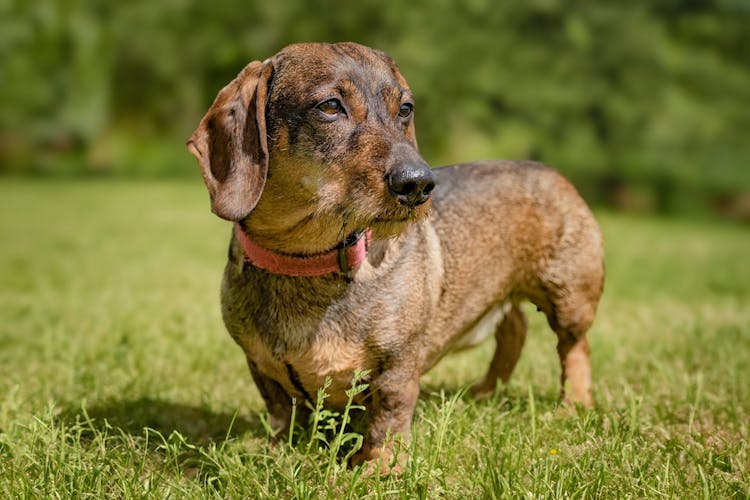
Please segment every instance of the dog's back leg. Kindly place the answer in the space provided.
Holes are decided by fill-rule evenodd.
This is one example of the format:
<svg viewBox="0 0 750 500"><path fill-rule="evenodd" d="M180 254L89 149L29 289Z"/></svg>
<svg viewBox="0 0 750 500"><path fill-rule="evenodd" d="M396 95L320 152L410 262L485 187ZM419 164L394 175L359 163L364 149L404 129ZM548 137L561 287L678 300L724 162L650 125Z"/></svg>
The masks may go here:
<svg viewBox="0 0 750 500"><path fill-rule="evenodd" d="M557 351L561 368L561 400L568 404L580 404L589 407L593 405L591 376L590 353L586 334L593 322L603 283L603 268L600 260L589 261L588 265L568 266L564 269L576 268L575 276L560 280L556 279L554 284L548 282L544 288L547 290L546 299L536 304L545 312L549 324L557 336Z"/></svg>
<svg viewBox="0 0 750 500"><path fill-rule="evenodd" d="M589 346L585 334L574 334L569 330L560 329L556 332L558 337L557 350L561 366L561 390L560 397L564 404L580 404L587 407L593 406L592 383Z"/></svg>
<svg viewBox="0 0 750 500"><path fill-rule="evenodd" d="M495 390L499 378L504 385L507 384L520 356L526 338L527 328L527 320L519 305L514 303L508 313L504 315L503 320L497 325L495 333L496 345L495 352L484 380L472 386L472 392L475 397L480 397L492 394Z"/></svg>

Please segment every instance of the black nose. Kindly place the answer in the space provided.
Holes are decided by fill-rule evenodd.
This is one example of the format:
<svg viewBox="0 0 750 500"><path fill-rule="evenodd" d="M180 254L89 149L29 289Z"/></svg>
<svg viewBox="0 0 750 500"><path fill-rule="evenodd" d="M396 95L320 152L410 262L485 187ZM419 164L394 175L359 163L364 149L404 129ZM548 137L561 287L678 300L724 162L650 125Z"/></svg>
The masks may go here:
<svg viewBox="0 0 750 500"><path fill-rule="evenodd" d="M390 192L404 205L415 206L422 204L428 200L431 192L435 186L435 176L431 170L427 165L411 164L403 164L393 168L386 178Z"/></svg>

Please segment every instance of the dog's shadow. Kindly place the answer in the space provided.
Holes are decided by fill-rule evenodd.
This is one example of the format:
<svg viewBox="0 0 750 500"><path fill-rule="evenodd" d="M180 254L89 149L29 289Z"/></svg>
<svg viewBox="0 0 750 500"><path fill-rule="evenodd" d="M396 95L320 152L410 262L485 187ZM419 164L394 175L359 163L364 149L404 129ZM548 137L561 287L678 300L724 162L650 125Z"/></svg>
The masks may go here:
<svg viewBox="0 0 750 500"><path fill-rule="evenodd" d="M147 397L130 400L113 399L93 406L71 406L63 410L54 420L68 427L79 427L82 442L91 441L95 436L105 434L111 436L123 435L129 436L128 440L149 437L148 442L149 449L154 452L177 432L187 443L200 447L206 447L212 444L220 445L225 442L241 438L269 440L270 436L258 411L217 412L205 407ZM439 384L428 384L421 393L420 400L424 403L429 402L433 404L456 398L470 404L475 404L479 407L492 406L508 411L525 411L529 401L522 397L508 399L500 394L478 400L474 399L465 388ZM542 397L537 400L544 407L553 407L557 404L552 397ZM365 429L360 426L356 431L361 432ZM359 424L367 420L363 415L362 420Z"/></svg>
<svg viewBox="0 0 750 500"><path fill-rule="evenodd" d="M100 433L129 435L135 438L157 433L167 439L176 432L189 443L199 446L206 446L211 443L222 443L228 440L249 435L256 438L266 437L268 434L257 412L217 412L207 408L176 402L145 397L133 400L113 400L90 407L71 407L62 411L56 420L71 426L80 426L83 430L82 435ZM148 440L156 446L161 440Z"/></svg>

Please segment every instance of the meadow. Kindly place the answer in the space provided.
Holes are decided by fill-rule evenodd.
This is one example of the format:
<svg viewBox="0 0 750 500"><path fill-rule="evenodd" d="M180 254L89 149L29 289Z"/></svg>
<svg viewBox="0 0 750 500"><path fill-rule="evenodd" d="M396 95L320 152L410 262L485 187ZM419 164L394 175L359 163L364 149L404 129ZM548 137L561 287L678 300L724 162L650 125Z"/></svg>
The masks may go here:
<svg viewBox="0 0 750 500"><path fill-rule="evenodd" d="M493 347L490 343L445 359L425 377L412 429L411 458L402 476L366 477L343 462L357 436L340 425L342 419L321 411L318 432L300 429L290 439L271 446L265 424L265 410L241 354L224 330L220 317L218 291L231 226L210 214L207 196L199 179L171 181L0 179L0 498L505 498L509 497L596 498L750 498L750 232L746 226L722 222L595 212L605 234L607 275L604 297L590 335L596 408L570 416L557 409L558 371L554 339L541 316L529 307L530 333L520 364L506 392L476 403L464 391L485 372Z"/></svg>

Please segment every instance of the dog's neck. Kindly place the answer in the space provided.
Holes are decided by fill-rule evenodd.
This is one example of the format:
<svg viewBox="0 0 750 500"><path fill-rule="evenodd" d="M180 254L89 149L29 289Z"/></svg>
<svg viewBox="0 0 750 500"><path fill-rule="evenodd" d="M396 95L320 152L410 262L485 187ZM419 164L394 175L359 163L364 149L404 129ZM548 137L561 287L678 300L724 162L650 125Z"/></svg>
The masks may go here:
<svg viewBox="0 0 750 500"><path fill-rule="evenodd" d="M240 223L235 223L235 236L243 250L244 258L254 266L272 273L290 276L307 277L321 276L334 273L347 274L362 264L367 259L367 252L373 235L369 229L353 233L338 245L329 251L309 256L299 256L286 254L266 249L257 244L247 233Z"/></svg>

